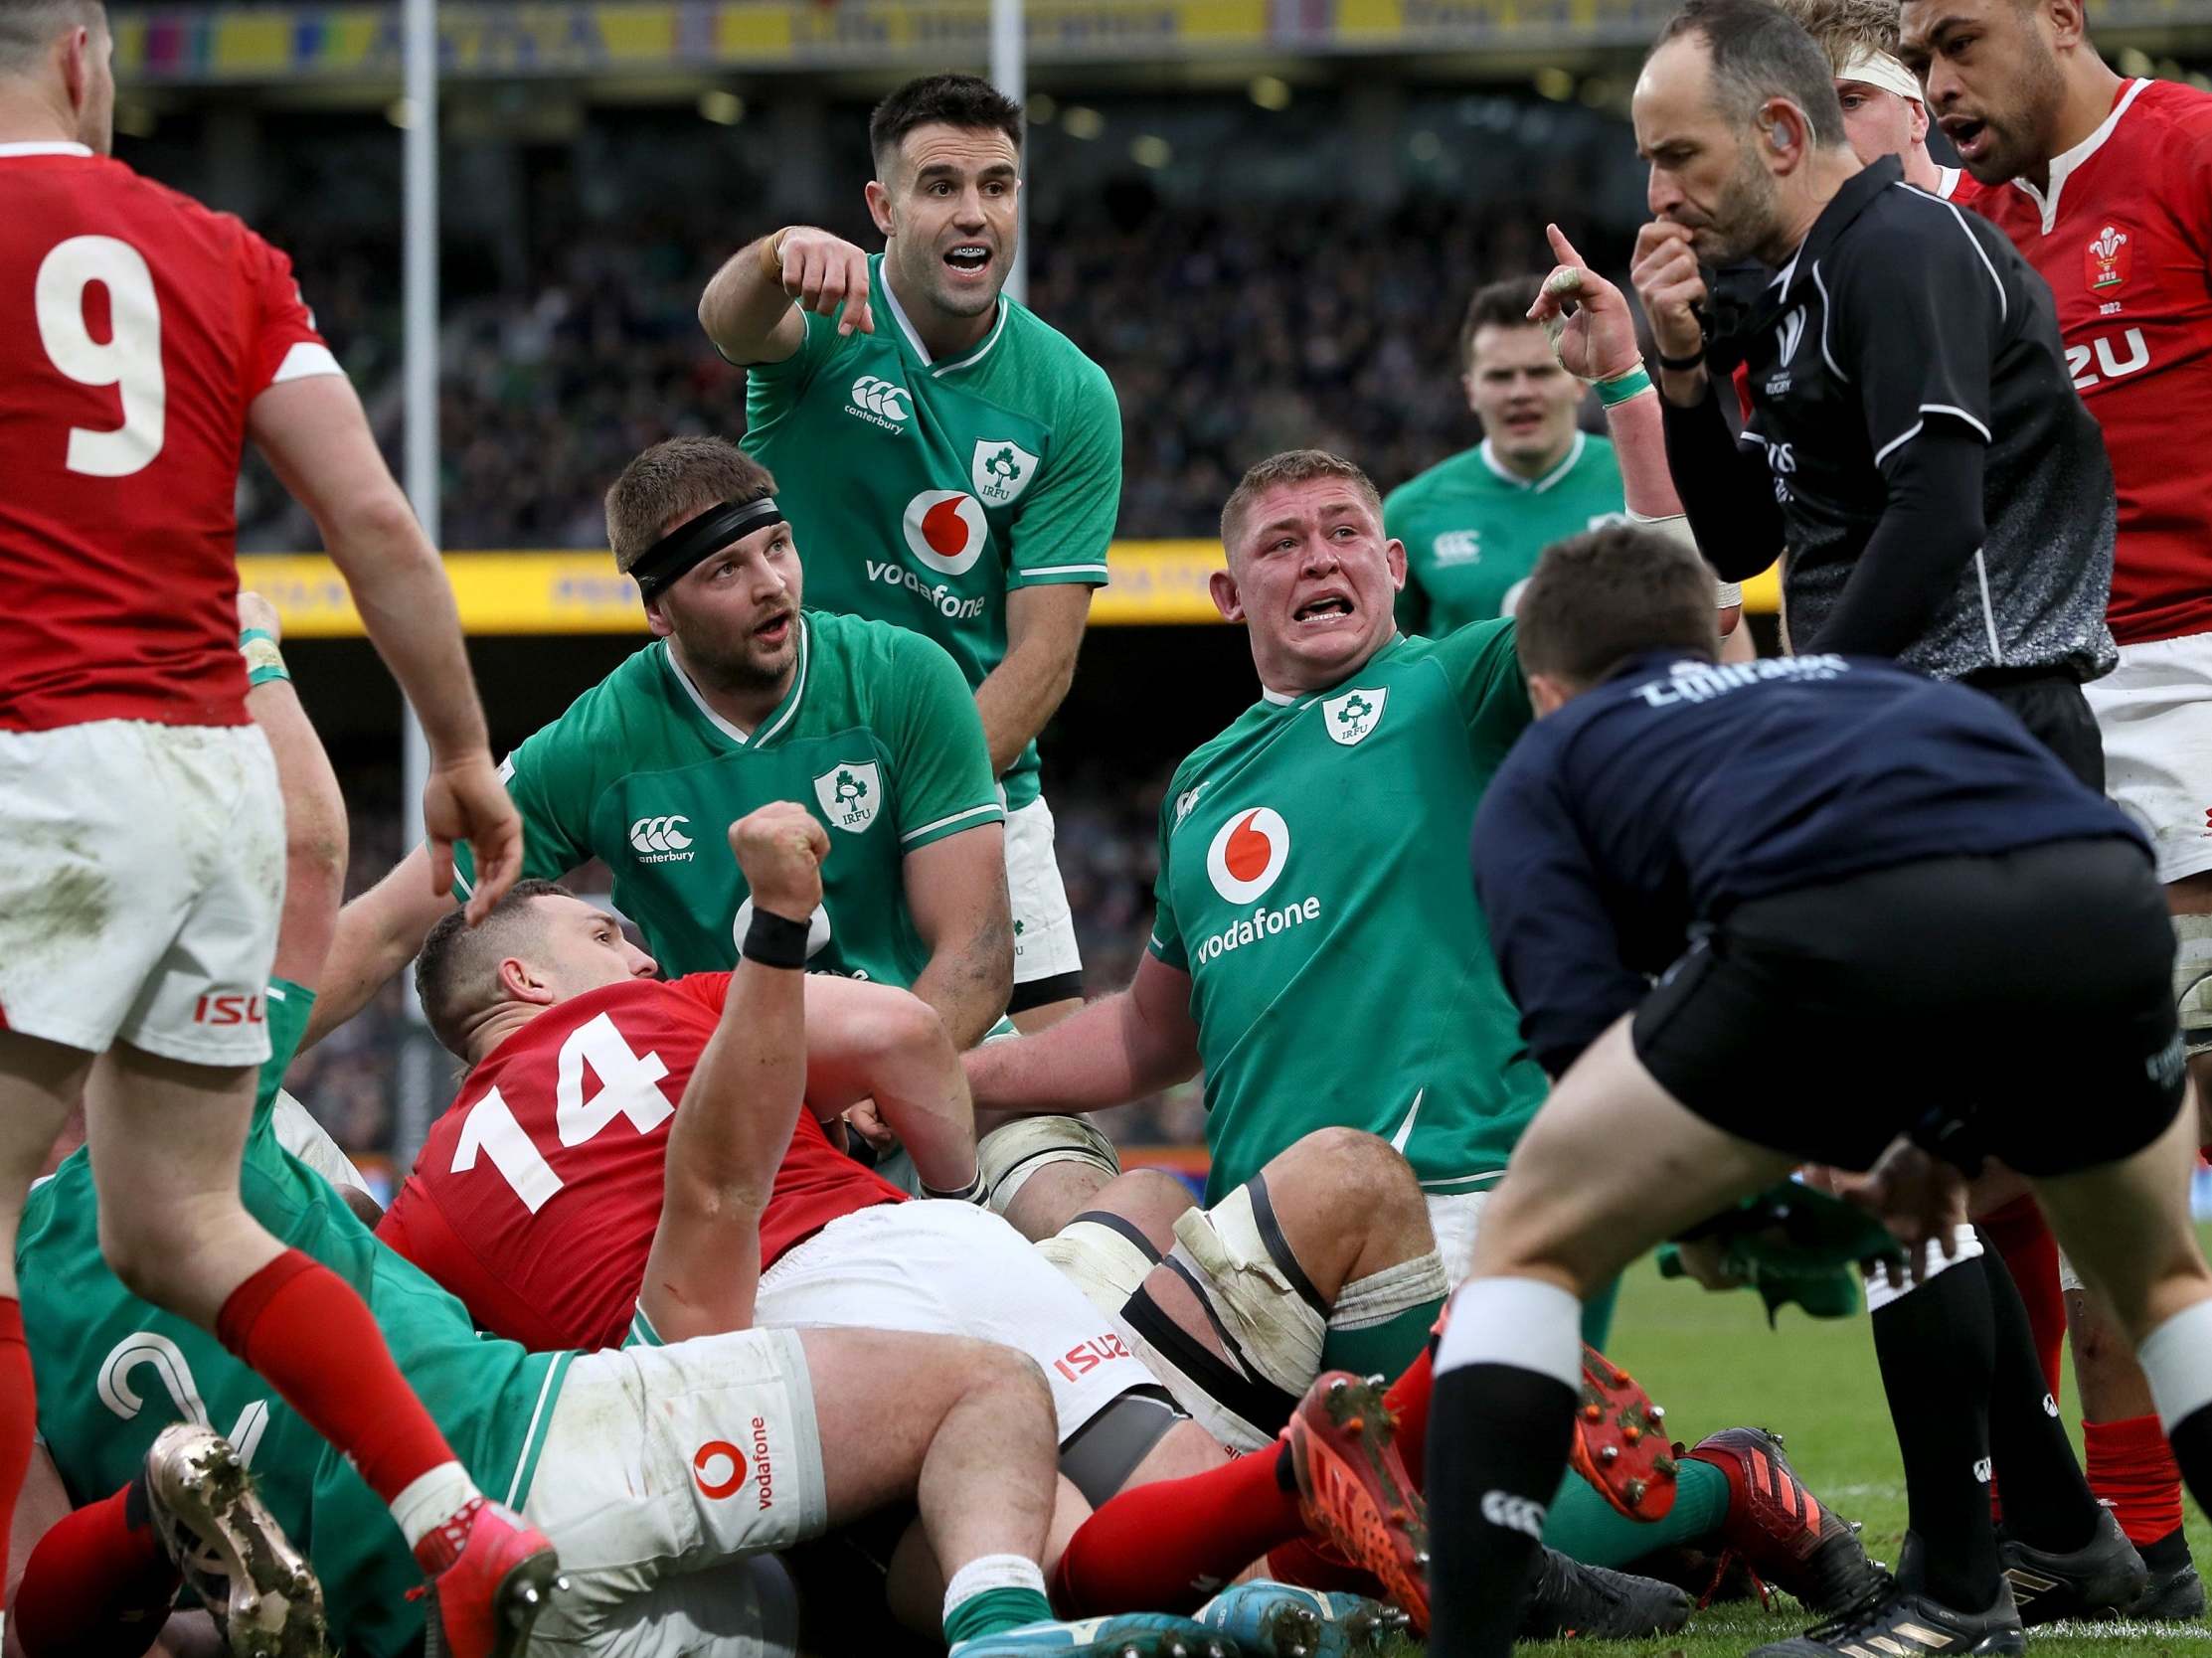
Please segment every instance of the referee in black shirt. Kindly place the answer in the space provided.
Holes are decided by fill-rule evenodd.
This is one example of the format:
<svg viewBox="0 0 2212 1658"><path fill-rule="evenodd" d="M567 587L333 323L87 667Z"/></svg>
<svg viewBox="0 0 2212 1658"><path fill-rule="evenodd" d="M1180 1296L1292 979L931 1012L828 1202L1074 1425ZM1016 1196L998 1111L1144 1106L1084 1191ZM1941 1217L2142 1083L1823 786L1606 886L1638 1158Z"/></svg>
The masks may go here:
<svg viewBox="0 0 2212 1658"><path fill-rule="evenodd" d="M1693 0L1664 30L1634 90L1634 121L1656 221L1641 232L1631 274L1659 346L1668 462L1700 549L1724 580L1744 580L1782 555L1789 636L1796 650L1884 655L1937 677L1959 679L1997 696L2089 785L2103 790L2103 749L2080 684L2111 671L2118 654L2105 620L2114 552L2116 496L2099 429L2070 386L2050 291L1994 225L1904 184L1894 157L1863 168L1848 146L1827 61L1806 33L1762 0ZM1719 403L1740 363L1752 410L1741 441L1731 436ZM1700 265L1734 269L1710 301Z"/></svg>

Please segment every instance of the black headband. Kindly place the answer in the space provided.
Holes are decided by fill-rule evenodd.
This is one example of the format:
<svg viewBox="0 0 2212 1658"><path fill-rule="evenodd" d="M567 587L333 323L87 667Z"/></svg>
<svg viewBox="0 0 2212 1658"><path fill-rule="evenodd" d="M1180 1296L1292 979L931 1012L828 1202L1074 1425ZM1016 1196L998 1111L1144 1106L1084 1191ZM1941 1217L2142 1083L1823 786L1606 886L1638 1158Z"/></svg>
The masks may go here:
<svg viewBox="0 0 2212 1658"><path fill-rule="evenodd" d="M700 563L756 530L785 521L773 499L766 496L742 503L720 505L681 526L646 549L631 566L628 573L635 580L644 599L650 600Z"/></svg>

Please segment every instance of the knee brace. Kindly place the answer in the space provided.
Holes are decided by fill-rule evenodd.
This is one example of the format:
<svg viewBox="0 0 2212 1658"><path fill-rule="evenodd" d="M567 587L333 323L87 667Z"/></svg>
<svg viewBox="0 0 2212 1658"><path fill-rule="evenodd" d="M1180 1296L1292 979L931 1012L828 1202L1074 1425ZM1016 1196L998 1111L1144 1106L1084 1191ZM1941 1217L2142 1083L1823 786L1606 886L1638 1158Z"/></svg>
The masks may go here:
<svg viewBox="0 0 2212 1658"><path fill-rule="evenodd" d="M1117 1156L1109 1139L1087 1117L1054 1115L1020 1118L986 1134L978 1145L979 1172L988 1209L1002 1216L1028 1178L1052 1163L1072 1162L1090 1165L1112 1177L1121 1173Z"/></svg>
<svg viewBox="0 0 2212 1658"><path fill-rule="evenodd" d="M2186 1053L2192 1057L2212 1050L2212 914L2178 914L2171 917L2177 945L2173 974L2173 986L2179 1022Z"/></svg>

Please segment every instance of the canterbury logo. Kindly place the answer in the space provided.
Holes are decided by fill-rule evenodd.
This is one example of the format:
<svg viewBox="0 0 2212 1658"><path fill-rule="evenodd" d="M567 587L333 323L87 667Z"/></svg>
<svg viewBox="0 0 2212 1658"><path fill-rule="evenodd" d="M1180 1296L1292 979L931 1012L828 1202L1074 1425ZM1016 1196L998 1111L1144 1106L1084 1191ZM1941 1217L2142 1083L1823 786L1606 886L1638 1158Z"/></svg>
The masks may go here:
<svg viewBox="0 0 2212 1658"><path fill-rule="evenodd" d="M635 850L641 853L684 851L692 845L692 838L682 831L689 819L684 814L642 818L632 823L628 831L628 840Z"/></svg>
<svg viewBox="0 0 2212 1658"><path fill-rule="evenodd" d="M879 377L865 376L854 382L851 391L852 400L858 407L891 420L904 421L912 417L911 395L904 389Z"/></svg>
<svg viewBox="0 0 2212 1658"><path fill-rule="evenodd" d="M1480 1502L1480 1512L1484 1520L1494 1526L1519 1532L1533 1539L1541 1539L1547 1516L1546 1506L1535 1501L1494 1489L1484 1493Z"/></svg>

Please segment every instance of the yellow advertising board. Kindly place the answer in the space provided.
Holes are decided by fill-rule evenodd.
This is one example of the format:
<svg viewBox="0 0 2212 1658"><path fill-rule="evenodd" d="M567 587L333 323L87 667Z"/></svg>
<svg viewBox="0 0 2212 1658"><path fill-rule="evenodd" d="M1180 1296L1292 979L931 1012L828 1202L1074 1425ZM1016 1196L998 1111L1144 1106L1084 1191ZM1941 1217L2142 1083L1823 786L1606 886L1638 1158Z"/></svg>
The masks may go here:
<svg viewBox="0 0 2212 1658"><path fill-rule="evenodd" d="M444 561L465 630L474 634L640 633L645 627L635 584L615 572L605 552L483 552L449 554ZM1098 625L1182 625L1220 622L1208 590L1208 578L1224 564L1217 542L1190 540L1117 542L1108 550L1109 583L1095 599L1091 620ZM261 593L277 607L289 638L361 637L362 623L333 565L321 555L247 555L239 560L241 583ZM1746 584L1747 607L1771 614L1778 598L1774 572Z"/></svg>

